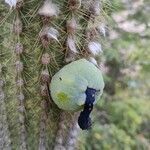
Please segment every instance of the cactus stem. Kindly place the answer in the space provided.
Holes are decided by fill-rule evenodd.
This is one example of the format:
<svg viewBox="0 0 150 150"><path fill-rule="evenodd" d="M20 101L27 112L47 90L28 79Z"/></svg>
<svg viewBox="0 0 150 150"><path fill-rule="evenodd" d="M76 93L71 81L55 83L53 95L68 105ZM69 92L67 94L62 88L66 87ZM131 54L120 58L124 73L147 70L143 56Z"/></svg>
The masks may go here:
<svg viewBox="0 0 150 150"><path fill-rule="evenodd" d="M4 149L11 150L11 145L10 134L8 126L7 117L6 109L5 98L4 90L3 89L4 85L4 81L1 77L0 80L0 149ZM1 67L0 70L0 75L2 75L1 71Z"/></svg>

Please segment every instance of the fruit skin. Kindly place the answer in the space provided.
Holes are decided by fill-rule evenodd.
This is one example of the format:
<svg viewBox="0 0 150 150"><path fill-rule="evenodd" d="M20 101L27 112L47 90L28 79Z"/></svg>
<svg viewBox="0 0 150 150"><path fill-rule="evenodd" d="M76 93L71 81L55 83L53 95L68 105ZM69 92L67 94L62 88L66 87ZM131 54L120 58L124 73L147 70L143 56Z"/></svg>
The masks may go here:
<svg viewBox="0 0 150 150"><path fill-rule="evenodd" d="M101 94L102 95L104 87L104 83L101 71L93 64L85 59L82 59L75 61L65 66L53 76L51 82L50 86L51 96L53 100L57 105L59 108L64 110L71 111L77 111L84 107L86 96L85 92L87 88L87 87L95 89L97 92L95 98L95 102L100 99Z"/></svg>

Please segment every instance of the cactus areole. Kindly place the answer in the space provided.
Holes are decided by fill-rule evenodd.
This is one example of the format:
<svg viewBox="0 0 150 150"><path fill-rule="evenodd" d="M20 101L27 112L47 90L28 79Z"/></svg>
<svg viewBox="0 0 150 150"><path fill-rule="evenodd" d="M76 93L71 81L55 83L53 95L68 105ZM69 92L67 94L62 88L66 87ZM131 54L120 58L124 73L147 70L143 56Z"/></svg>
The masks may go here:
<svg viewBox="0 0 150 150"><path fill-rule="evenodd" d="M58 72L53 76L50 86L51 96L53 100L59 108L64 110L71 111L77 111L83 109L83 112L82 110L78 119L78 123L81 129L85 130L90 128L91 124L90 114L93 108L93 104L94 104L99 100L101 95L102 95L104 86L104 83L101 71L93 64L85 59L82 59L75 61L65 66Z"/></svg>

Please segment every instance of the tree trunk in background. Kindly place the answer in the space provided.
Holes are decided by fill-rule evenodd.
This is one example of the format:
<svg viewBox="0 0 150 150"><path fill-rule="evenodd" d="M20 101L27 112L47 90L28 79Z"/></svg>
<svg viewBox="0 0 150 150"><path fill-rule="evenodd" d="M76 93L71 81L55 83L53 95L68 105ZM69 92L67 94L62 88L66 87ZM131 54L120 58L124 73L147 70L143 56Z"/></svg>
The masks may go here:
<svg viewBox="0 0 150 150"><path fill-rule="evenodd" d="M44 1L36 0L20 0L15 4L15 0L6 0L6 3L1 0L0 5L0 149L9 150L13 149L16 150L43 150L50 149L61 150L65 149L68 150L75 149L76 137L78 128L76 124L78 115L68 112L64 112L58 108L53 102L50 96L48 87L52 76L66 64L77 59L84 57L88 59L97 66L97 60L100 60L99 55L101 48L102 41L102 37L105 36L105 31L104 27L105 23L103 12L105 14L102 10L105 5L98 0L80 1L82 0L60 0L54 1L48 0Z"/></svg>
<svg viewBox="0 0 150 150"><path fill-rule="evenodd" d="M118 61L114 58L110 60L107 60L105 64L107 66L108 70L107 74L110 78L111 76L111 81L106 82L105 89L105 90L108 94L113 96L114 94L115 96L116 90L116 82L120 74L120 65L119 61Z"/></svg>

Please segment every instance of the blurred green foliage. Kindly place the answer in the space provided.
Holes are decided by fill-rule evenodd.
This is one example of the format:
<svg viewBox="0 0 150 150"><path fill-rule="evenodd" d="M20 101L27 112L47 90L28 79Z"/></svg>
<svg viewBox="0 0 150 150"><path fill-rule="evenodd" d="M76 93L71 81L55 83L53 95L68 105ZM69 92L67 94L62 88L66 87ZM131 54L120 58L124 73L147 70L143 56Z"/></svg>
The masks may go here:
<svg viewBox="0 0 150 150"><path fill-rule="evenodd" d="M112 15L117 14L117 17L122 17L124 16L119 16L123 11L130 14L122 22L126 23L126 22L134 20L139 26L142 25L143 29L141 32L131 29L132 32L127 32L124 28L120 28L118 24L119 24L114 18L110 33L110 38L112 35L111 31L115 32L115 37L111 38L109 47L104 51L104 57L106 60L105 66L108 70L105 76L105 80L106 86L105 91L103 97L95 107L96 107L93 113L94 118L95 118L92 129L85 134L84 132L80 134L80 138L78 142L79 150L150 150L150 103L149 99L150 79L150 50L149 46L150 40L150 25L148 25L149 20L150 16L150 8L149 1L144 1L140 4L135 2L141 2L139 1L122 1L114 0L111 2L113 5ZM131 13L132 10L135 13Z"/></svg>

